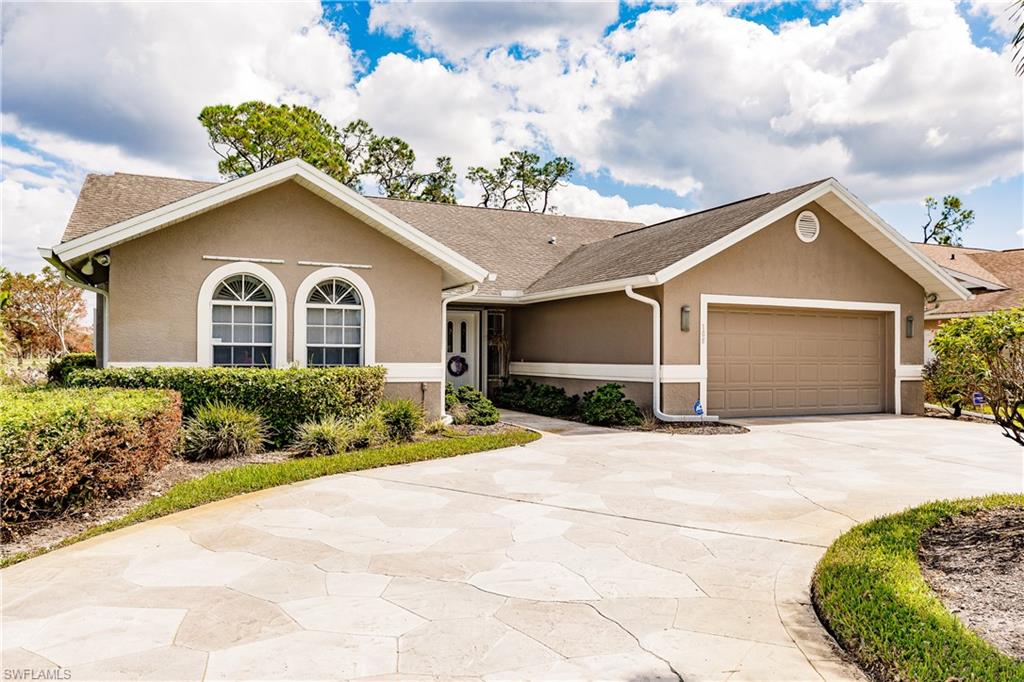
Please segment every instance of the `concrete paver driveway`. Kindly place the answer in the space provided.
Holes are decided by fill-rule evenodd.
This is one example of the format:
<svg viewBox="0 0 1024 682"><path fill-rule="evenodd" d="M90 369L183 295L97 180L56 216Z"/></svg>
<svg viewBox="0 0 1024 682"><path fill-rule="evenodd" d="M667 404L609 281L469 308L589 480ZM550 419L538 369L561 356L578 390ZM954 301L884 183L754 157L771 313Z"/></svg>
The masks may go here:
<svg viewBox="0 0 1024 682"><path fill-rule="evenodd" d="M878 417L753 422L749 435L676 436L607 431L513 414L512 419L554 431L530 446L316 480L229 500L114 533L18 565L3 572L3 668L50 669L63 665L74 680L131 678L190 680L383 678L588 679L698 679L815 680L855 678L857 672L840 662L808 605L808 584L814 564L830 541L854 522L930 499L1021 489L1021 452L992 426L912 418Z"/></svg>

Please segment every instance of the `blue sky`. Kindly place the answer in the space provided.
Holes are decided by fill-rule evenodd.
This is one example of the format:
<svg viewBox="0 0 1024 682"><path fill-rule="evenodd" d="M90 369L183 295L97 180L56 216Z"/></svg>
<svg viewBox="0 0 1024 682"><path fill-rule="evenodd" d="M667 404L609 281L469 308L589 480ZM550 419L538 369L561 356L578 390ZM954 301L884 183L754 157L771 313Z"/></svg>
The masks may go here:
<svg viewBox="0 0 1024 682"><path fill-rule="evenodd" d="M164 4L10 5L4 6L3 115L3 262L11 267L36 268L35 246L57 240L85 173L122 171L215 179L217 162L194 118L204 104L252 99L309 104L339 124L363 116L381 132L409 139L425 164L440 153L453 156L457 170L493 162L507 150L524 147L573 157L579 169L555 199L562 212L652 222L683 212L834 175L910 238L918 238L923 195L958 194L978 217L966 241L985 248L1020 247L1024 222L1024 137L1021 128L1022 79L1014 77L1006 47L1010 31L1000 3L961 2L899 3L818 2L704 3L677 6L643 3L284 3L184 5ZM473 204L476 188L460 181L460 199Z"/></svg>

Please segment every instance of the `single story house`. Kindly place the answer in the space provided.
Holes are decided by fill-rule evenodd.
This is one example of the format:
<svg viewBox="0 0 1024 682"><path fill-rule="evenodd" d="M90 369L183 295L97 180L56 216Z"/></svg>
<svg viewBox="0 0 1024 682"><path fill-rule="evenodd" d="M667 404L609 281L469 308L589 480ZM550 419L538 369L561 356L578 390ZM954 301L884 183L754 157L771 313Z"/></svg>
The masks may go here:
<svg viewBox="0 0 1024 682"><path fill-rule="evenodd" d="M99 362L105 366L315 366L377 363L388 367L388 393L420 400L432 414L440 413L443 381L490 390L510 377L530 378L580 392L606 382L622 383L628 395L663 418L692 416L698 398L708 414L725 417L921 411L924 301L960 302L972 296L965 286L895 231L835 179L824 179L650 225L362 196L300 160L293 160L223 184L125 174L87 176L61 243L40 252L73 282L97 292L96 334Z"/></svg>
<svg viewBox="0 0 1024 682"><path fill-rule="evenodd" d="M979 315L1024 305L1024 249L994 250L967 247L917 243L916 247L974 295L970 300L937 301L928 305L925 312L925 361L930 360L934 355L928 345L942 322L947 319Z"/></svg>

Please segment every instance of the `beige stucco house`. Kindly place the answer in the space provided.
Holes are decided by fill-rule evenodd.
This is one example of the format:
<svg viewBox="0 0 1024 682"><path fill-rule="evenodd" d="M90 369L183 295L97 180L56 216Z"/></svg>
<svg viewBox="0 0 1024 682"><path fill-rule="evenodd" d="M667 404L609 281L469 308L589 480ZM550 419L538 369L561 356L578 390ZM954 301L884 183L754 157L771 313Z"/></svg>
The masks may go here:
<svg viewBox="0 0 1024 682"><path fill-rule="evenodd" d="M699 398L709 414L723 417L878 412L912 413L922 410L923 317L926 299L961 302L971 296L962 284L908 242L833 178L648 225L361 196L307 164L294 160L221 184L123 174L88 176L61 243L41 252L74 282L98 292L97 337L99 361L106 366L161 365L323 366L337 364L382 364L388 368L388 391L421 401L433 413L439 412L443 381L492 389L511 376L527 377L578 392L609 381L623 383L630 396L665 419L691 416Z"/></svg>

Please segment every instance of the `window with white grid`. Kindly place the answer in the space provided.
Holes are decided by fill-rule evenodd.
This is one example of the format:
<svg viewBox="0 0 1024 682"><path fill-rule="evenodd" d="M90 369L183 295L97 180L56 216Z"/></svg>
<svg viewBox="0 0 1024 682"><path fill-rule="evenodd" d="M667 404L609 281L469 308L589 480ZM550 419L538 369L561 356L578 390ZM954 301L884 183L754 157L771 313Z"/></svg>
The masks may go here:
<svg viewBox="0 0 1024 682"><path fill-rule="evenodd" d="M353 285L343 279L333 278L322 282L313 288L307 299L306 324L306 357L308 366L362 365L363 325L363 304L358 291Z"/></svg>
<svg viewBox="0 0 1024 682"><path fill-rule="evenodd" d="M224 280L216 287L212 303L212 330L213 362L214 366L233 366L268 367L272 365L273 347L273 298L269 288L260 278L246 274L238 274Z"/></svg>

